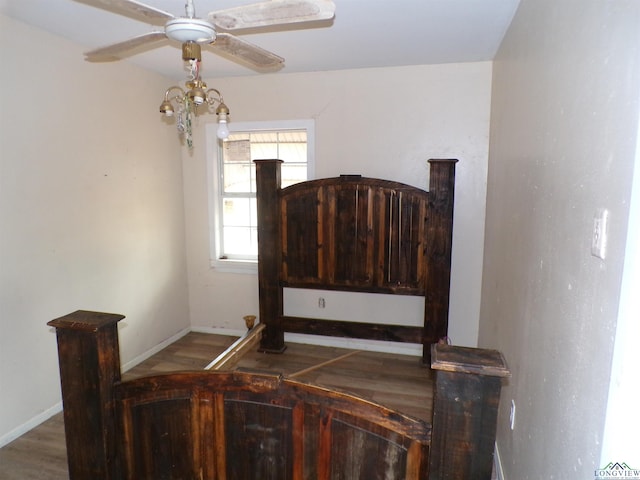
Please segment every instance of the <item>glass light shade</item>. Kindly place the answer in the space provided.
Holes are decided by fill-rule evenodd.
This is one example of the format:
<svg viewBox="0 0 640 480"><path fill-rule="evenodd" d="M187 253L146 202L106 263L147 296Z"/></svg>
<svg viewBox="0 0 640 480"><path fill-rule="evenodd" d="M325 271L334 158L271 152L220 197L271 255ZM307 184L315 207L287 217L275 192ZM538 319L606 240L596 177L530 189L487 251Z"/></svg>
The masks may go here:
<svg viewBox="0 0 640 480"><path fill-rule="evenodd" d="M219 123L217 131L217 137L221 140L226 140L228 137L230 132L229 131L227 124L227 120L225 119L219 119Z"/></svg>

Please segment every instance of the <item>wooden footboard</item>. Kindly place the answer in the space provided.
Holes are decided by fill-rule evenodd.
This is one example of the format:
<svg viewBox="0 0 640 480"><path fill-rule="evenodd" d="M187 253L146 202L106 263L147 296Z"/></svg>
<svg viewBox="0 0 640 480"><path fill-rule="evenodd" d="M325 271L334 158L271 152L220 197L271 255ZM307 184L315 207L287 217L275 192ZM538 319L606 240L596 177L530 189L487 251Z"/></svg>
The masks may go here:
<svg viewBox="0 0 640 480"><path fill-rule="evenodd" d="M123 478L132 480L169 478L220 479L272 479L313 478L419 479L425 477L428 466L428 447L431 433L429 425L354 396L275 376L232 372L188 372L148 377L120 384L115 388L117 423L123 428L119 444Z"/></svg>
<svg viewBox="0 0 640 480"><path fill-rule="evenodd" d="M78 311L50 322L57 332L70 480L160 480L167 479L208 480L365 479L369 480L422 479L490 479L497 406L500 389L500 378L509 374L499 352L434 345L433 358L437 370L433 428L430 424L350 394L299 382L276 375L206 371L163 374L121 383L117 323L123 315Z"/></svg>

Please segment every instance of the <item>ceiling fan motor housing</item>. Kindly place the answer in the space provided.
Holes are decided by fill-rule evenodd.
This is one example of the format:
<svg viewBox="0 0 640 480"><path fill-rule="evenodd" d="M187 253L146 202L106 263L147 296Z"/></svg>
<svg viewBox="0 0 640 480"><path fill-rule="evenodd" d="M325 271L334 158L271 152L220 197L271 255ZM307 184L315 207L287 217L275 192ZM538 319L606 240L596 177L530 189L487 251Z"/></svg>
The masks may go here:
<svg viewBox="0 0 640 480"><path fill-rule="evenodd" d="M214 41L216 37L216 32L214 26L207 21L202 19L177 17L166 23L165 28L165 33L168 38L175 40L181 43L192 42L200 44L205 43L210 43Z"/></svg>

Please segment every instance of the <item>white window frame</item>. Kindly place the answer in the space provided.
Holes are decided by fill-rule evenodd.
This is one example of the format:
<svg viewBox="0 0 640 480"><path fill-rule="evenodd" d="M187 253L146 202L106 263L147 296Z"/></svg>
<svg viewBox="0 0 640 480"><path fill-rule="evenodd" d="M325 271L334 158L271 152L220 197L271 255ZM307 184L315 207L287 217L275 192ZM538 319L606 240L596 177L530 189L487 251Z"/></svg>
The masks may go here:
<svg viewBox="0 0 640 480"><path fill-rule="evenodd" d="M216 137L217 123L208 123L205 128L207 143L207 171L209 226L210 267L221 272L257 274L257 260L218 259L221 243L221 209L219 192L221 187L220 156L220 140ZM240 132L252 132L282 130L307 130L307 179L313 179L315 172L315 121L311 119L244 122L228 122L229 133Z"/></svg>

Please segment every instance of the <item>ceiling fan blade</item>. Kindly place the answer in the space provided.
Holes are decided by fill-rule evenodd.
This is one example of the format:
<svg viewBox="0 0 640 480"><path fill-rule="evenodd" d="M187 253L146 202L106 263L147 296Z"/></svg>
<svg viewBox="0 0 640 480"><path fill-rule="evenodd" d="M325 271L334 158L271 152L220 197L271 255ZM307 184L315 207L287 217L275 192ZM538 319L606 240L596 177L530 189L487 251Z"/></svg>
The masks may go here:
<svg viewBox="0 0 640 480"><path fill-rule="evenodd" d="M217 27L224 30L230 30L245 29L322 20L327 20L333 18L335 13L335 3L330 0L271 0L258 3L213 12L209 13L209 20Z"/></svg>
<svg viewBox="0 0 640 480"><path fill-rule="evenodd" d="M253 44L228 33L218 33L215 41L206 47L216 52L226 56L260 70L274 70L284 65L284 59L279 56Z"/></svg>
<svg viewBox="0 0 640 480"><path fill-rule="evenodd" d="M155 25L163 26L167 21L176 17L172 14L164 11L133 0L74 0L77 2L82 3L110 11L127 16Z"/></svg>
<svg viewBox="0 0 640 480"><path fill-rule="evenodd" d="M92 62L106 62L118 60L134 53L134 50L143 47L157 47L160 43L169 42L164 32L150 32L118 43L95 49L85 53L85 60Z"/></svg>

